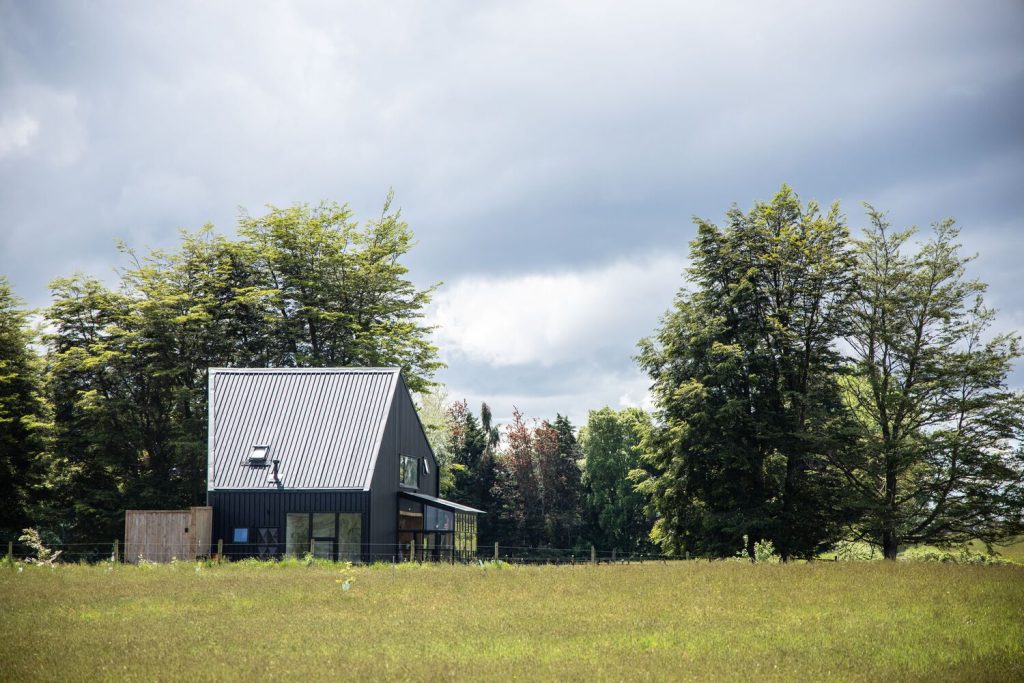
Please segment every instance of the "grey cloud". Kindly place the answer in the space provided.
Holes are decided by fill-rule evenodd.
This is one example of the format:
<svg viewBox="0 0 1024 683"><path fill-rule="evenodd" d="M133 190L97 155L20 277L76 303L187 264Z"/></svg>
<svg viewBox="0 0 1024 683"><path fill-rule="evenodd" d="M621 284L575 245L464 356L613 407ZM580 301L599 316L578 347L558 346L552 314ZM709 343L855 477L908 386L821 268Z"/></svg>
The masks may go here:
<svg viewBox="0 0 1024 683"><path fill-rule="evenodd" d="M1008 0L936 7L933 3L611 3L236 3L0 3L0 269L33 304L44 304L47 280L79 268L105 276L118 261L115 237L142 248L174 244L177 229L213 221L223 232L232 230L237 209L329 198L349 201L360 216L374 215L390 185L420 241L408 262L419 282L582 268L657 251L685 255L693 214L717 220L733 201L745 207L788 182L806 199L841 200L853 226L862 225L861 200L889 210L895 224L926 224L956 214L1007 321L1024 317L1016 288L1023 271L1018 258L1024 199L1024 5ZM480 395L506 381L482 367L464 374L449 376ZM38 123L28 142L3 153L7 121L16 142L22 116ZM593 358L612 375L630 362L609 350ZM547 372L568 394L578 379L571 367Z"/></svg>

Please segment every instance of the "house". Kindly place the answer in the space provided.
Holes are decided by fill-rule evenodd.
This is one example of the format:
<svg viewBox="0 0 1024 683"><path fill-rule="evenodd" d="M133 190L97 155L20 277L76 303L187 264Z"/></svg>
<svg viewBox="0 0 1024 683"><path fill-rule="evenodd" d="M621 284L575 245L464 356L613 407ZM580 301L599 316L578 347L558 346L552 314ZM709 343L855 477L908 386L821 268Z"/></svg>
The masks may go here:
<svg viewBox="0 0 1024 683"><path fill-rule="evenodd" d="M223 539L225 555L268 557L311 554L320 558L359 561L424 559L465 560L476 552L476 517L481 511L440 498L437 463L399 368L209 369L209 424L207 505L213 508L213 539Z"/></svg>

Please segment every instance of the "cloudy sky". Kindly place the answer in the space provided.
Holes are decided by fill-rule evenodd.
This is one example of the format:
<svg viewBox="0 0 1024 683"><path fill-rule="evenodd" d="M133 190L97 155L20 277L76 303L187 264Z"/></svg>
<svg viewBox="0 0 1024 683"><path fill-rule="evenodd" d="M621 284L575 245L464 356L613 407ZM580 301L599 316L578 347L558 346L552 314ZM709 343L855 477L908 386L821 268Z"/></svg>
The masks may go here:
<svg viewBox="0 0 1024 683"><path fill-rule="evenodd" d="M718 220L734 201L745 209L789 182L803 199L840 200L855 230L864 224L861 201L888 210L893 224L926 226L946 216L958 217L966 249L979 254L973 273L989 282L1001 329L1024 329L1024 2L670 2L190 3L0 2L0 270L31 305L46 305L49 279L78 270L112 279L118 238L138 248L173 246L179 230L210 222L230 233L239 209L329 199L349 203L362 218L377 213L390 186L419 241L407 264L419 285L445 281L431 312L448 369L440 375L452 396L489 401L501 417L515 405L536 418L567 412L578 424L592 407L643 404L648 385L631 360L637 339L651 333L679 285L694 215Z"/></svg>

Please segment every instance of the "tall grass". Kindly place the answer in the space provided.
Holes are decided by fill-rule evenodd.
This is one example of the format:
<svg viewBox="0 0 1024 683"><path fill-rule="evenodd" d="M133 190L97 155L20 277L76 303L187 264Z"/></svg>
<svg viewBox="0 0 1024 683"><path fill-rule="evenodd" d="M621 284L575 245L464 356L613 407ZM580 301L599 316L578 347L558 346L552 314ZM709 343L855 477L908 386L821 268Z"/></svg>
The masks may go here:
<svg viewBox="0 0 1024 683"><path fill-rule="evenodd" d="M341 571L339 567L243 563L213 567L180 563L170 566L83 566L0 568L0 679L119 680L260 678L460 680L532 679L852 679L958 679L1021 680L1024 670L1024 566L963 566L928 563L816 563L797 565L752 565L740 562L681 562L665 564L539 567L415 565L367 567ZM352 579L348 591L337 580L343 576Z"/></svg>

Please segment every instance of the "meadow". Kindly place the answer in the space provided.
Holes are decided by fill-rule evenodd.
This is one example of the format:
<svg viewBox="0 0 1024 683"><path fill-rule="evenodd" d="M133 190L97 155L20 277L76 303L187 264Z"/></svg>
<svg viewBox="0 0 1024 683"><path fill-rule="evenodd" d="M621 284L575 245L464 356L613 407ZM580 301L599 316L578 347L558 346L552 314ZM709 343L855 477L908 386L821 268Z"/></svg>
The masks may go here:
<svg viewBox="0 0 1024 683"><path fill-rule="evenodd" d="M1019 680L1024 679L1024 566L969 566L934 563L830 562L784 565L752 565L738 561L523 567L506 565L339 567L241 563L217 566L183 563L137 567L118 565L0 568L0 669L5 680L183 680L244 678L418 680L655 679Z"/></svg>

